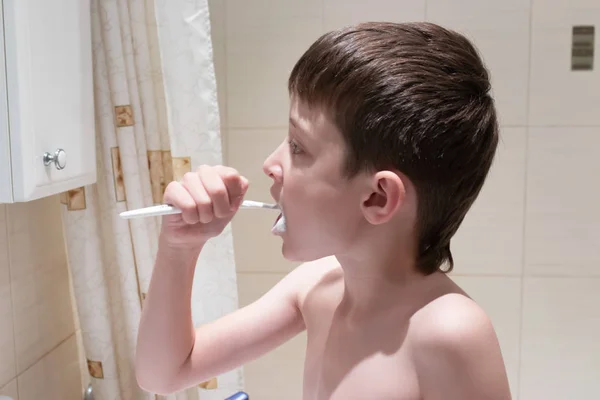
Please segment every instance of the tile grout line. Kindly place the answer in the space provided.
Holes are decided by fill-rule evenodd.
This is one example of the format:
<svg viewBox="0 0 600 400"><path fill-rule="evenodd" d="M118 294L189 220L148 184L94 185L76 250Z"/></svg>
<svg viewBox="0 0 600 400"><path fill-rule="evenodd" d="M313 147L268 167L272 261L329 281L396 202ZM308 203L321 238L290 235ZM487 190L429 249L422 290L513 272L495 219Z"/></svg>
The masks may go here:
<svg viewBox="0 0 600 400"><path fill-rule="evenodd" d="M583 279L600 280L600 275L578 275L556 274L539 274L535 273L529 274L522 273L516 274L506 274L498 273L494 274L474 273L454 273L454 272L449 275L450 278L454 277L469 278L496 278L519 279L532 278L555 279ZM249 270L236 271L236 274L247 275L286 275L292 271L295 267L291 267L290 270L275 271L269 270L257 270L247 271Z"/></svg>
<svg viewBox="0 0 600 400"><path fill-rule="evenodd" d="M4 205L4 217L5 225L6 245L8 268L9 289L11 305L11 313L13 337L13 346L14 366L15 376L10 379L16 380L19 374L18 373L16 341L15 314L15 310L13 296L12 266L11 257L11 247L10 243L11 241L9 233L8 209L8 205ZM17 396L19 395L18 382L17 384Z"/></svg>
<svg viewBox="0 0 600 400"><path fill-rule="evenodd" d="M19 373L17 375L15 378L17 378L21 376L35 366L46 357L56 350L57 349L62 345L71 339L77 334L77 330L76 330L70 334L65 338L61 340L54 346L34 361L32 362L30 366L29 366ZM77 361L79 362L79 358Z"/></svg>
<svg viewBox="0 0 600 400"><path fill-rule="evenodd" d="M452 273L449 277L458 277L481 278L504 278L521 279L521 274L508 274L496 273L492 274L476 273Z"/></svg>
<svg viewBox="0 0 600 400"><path fill-rule="evenodd" d="M585 274L578 275L558 274L554 274L554 275L534 273L535 274L525 274L522 278L526 278L559 279L563 279L561 280L570 279L577 279L582 280L580 279L593 280L600 280L600 275L594 274L596 275L583 275Z"/></svg>
<svg viewBox="0 0 600 400"><path fill-rule="evenodd" d="M522 249L521 260L520 305L519 334L519 344L517 370L516 395L518 399L521 396L522 388L522 380L523 344L523 331L525 314L524 311L525 287L525 278L527 243L526 237L527 233L528 187L529 161L530 130L531 94L532 64L533 25L533 0L529 0L529 24L528 67L527 97L526 106L526 117L527 127L525 133L525 172L523 187L523 203L522 214L523 218L522 225Z"/></svg>

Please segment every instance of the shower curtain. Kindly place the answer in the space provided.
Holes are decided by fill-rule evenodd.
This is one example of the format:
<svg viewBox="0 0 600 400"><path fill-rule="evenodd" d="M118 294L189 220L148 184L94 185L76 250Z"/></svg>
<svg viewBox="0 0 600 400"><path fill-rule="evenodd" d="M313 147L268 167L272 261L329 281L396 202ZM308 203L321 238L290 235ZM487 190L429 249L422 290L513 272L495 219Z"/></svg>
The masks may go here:
<svg viewBox="0 0 600 400"><path fill-rule="evenodd" d="M160 225L159 217L125 221L117 216L122 211L160 203L166 185L201 164L220 164L222 155L216 85L213 63L208 5L206 0L91 0L98 176L96 184L69 191L61 195L66 242L89 377L96 400L128 400L164 398L143 392L135 381L134 356L139 321L152 270ZM193 317L196 325L215 319L237 308L237 291L231 231L229 226L224 233L206 246L198 262L192 301ZM168 398L175 400L222 400L243 388L241 368Z"/></svg>

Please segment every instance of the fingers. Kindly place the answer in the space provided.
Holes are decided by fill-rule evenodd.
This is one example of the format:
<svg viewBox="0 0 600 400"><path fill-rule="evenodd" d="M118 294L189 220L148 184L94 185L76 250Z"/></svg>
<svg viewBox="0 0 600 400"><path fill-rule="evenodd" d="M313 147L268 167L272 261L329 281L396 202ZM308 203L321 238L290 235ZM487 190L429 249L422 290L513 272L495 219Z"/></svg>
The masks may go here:
<svg viewBox="0 0 600 400"><path fill-rule="evenodd" d="M165 202L182 210L182 219L189 224L195 224L199 222L207 224L216 219L231 217L239 207L248 188L248 181L232 168L221 166L212 167L208 166L200 166L196 172L190 172L185 174L181 182L171 182L168 186L164 196Z"/></svg>
<svg viewBox="0 0 600 400"><path fill-rule="evenodd" d="M227 167L220 166L214 168L220 176L227 190L229 201L231 211L236 211L242 202L248 188L248 180L239 174L235 169Z"/></svg>
<svg viewBox="0 0 600 400"><path fill-rule="evenodd" d="M203 166L198 169L198 175L206 191L210 197L215 218L223 218L227 216L231 213L231 207L228 190L223 179L219 174L217 168L212 168L207 166Z"/></svg>
<svg viewBox="0 0 600 400"><path fill-rule="evenodd" d="M195 224L199 222L199 214L196 202L189 192L181 183L173 181L169 183L165 191L164 198L164 202L173 206L181 210L182 211L181 215L183 220L188 224Z"/></svg>
<svg viewBox="0 0 600 400"><path fill-rule="evenodd" d="M199 217L199 222L204 223L209 223L214 219L213 203L198 174L196 173L188 172L183 176L182 184L194 200Z"/></svg>

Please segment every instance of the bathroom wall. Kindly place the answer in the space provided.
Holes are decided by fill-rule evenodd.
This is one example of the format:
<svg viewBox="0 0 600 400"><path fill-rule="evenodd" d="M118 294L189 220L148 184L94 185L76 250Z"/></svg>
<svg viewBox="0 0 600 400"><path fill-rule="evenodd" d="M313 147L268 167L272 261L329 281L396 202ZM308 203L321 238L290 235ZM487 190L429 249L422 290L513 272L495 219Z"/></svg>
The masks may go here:
<svg viewBox="0 0 600 400"><path fill-rule="evenodd" d="M82 398L82 379L83 363L80 362L78 324L74 310L62 228L59 198L55 196L28 203L0 205L0 395L9 395L15 400L74 400Z"/></svg>
<svg viewBox="0 0 600 400"><path fill-rule="evenodd" d="M269 181L261 172L262 160L286 136L288 112L286 81L290 68L310 43L325 31L363 20L425 20L440 23L468 34L479 47L491 71L502 127L502 140L497 161L483 193L453 243L457 270L451 275L489 312L499 336L515 400L600 399L600 220L600 159L596 154L600 144L600 79L597 60L594 71L571 71L571 33L573 25L599 25L600 5L593 0L513 0L493 1L471 0L212 0L211 5L215 58L227 161L251 179L250 198L269 201ZM240 296L243 306L256 299L295 266L283 260L279 252L279 240L270 236L271 215L260 213L240 213L233 223ZM300 399L305 338L303 334L272 353L245 366L247 389L251 396L265 400L281 398Z"/></svg>

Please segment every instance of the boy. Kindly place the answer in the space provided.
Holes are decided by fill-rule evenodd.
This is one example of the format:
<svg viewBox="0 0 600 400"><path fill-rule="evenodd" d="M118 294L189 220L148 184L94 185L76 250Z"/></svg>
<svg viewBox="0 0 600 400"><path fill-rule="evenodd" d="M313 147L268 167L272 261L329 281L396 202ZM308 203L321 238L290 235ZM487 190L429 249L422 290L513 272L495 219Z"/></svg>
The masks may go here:
<svg viewBox="0 0 600 400"><path fill-rule="evenodd" d="M498 125L487 72L474 48L465 37L429 23L368 23L325 34L300 58L289 77L290 125L288 138L265 160L264 171L273 181L271 192L286 218L287 230L281 234L285 258L304 262L255 303L195 330L192 324L190 301L195 262L207 240L221 233L237 211L249 183L234 170L224 167L204 167L167 186L164 201L183 209L183 214L164 217L156 263L141 322L137 353L137 375L140 386L153 393L169 393L191 386L259 357L306 329L308 336L303 399L386 399L503 400L511 398L497 338L487 315L444 274L454 266L449 243L486 180L498 143Z"/></svg>

